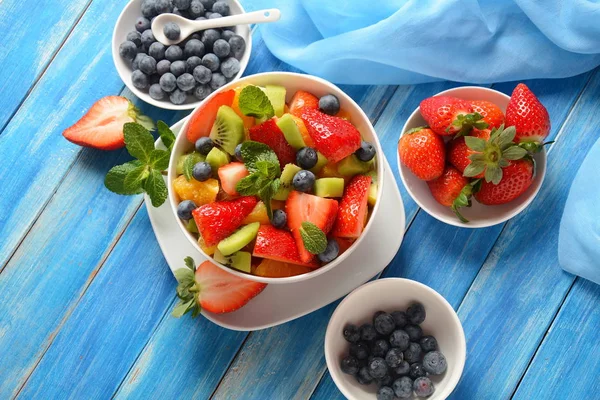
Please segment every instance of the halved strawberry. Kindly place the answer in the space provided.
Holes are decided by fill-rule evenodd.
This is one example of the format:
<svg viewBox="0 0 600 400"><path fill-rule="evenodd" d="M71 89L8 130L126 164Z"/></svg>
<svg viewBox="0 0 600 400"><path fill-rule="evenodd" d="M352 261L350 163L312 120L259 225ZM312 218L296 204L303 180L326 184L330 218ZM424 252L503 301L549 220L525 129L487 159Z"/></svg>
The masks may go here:
<svg viewBox="0 0 600 400"><path fill-rule="evenodd" d="M245 196L237 199L224 201L219 201L203 205L194 210L192 213L197 226L207 246L211 247L227 237L239 227L246 216L251 213L257 203L257 199L252 196Z"/></svg>
<svg viewBox="0 0 600 400"><path fill-rule="evenodd" d="M328 199L309 194L293 191L289 195L286 204L286 209L288 226L292 232L296 242L301 259L305 262L309 262L314 259L315 255L307 251L304 245L300 232L302 222L310 222L314 224L322 230L327 235L333 226L335 222L338 210L338 202L333 199Z"/></svg>
<svg viewBox="0 0 600 400"><path fill-rule="evenodd" d="M223 105L232 106L235 95L235 91L232 89L216 94L209 102L204 102L194 111L186 131L186 135L189 142L194 143L201 137L208 137L215 121L218 110Z"/></svg>
<svg viewBox="0 0 600 400"><path fill-rule="evenodd" d="M304 109L302 118L317 150L323 154L330 162L337 162L354 153L361 145L361 134L352 123L348 121L335 116L331 116L314 109Z"/></svg>
<svg viewBox="0 0 600 400"><path fill-rule="evenodd" d="M300 257L296 243L291 233L287 231L275 228L271 225L261 225L258 232L253 252L253 256L260 257L283 262L307 266L316 269L319 265L314 261L310 263L303 262Z"/></svg>
<svg viewBox="0 0 600 400"><path fill-rule="evenodd" d="M363 231L365 218L367 217L367 208L368 194L372 177L363 175L356 175L346 187L342 198L339 205L339 210L333 231L333 235L337 237L348 238L358 238Z"/></svg>
<svg viewBox="0 0 600 400"><path fill-rule="evenodd" d="M232 162L223 166L218 169L218 175L221 182L221 188L228 194L234 196L238 195L236 188L238 182L245 177L249 175L249 171L248 171L243 163L239 162Z"/></svg>
<svg viewBox="0 0 600 400"><path fill-rule="evenodd" d="M277 125L275 119L269 119L261 124L253 127L249 130L250 139L252 140L263 143L269 146L277 155L281 168L283 168L286 164L295 162L296 153L293 147L287 142L283 133Z"/></svg>
<svg viewBox="0 0 600 400"><path fill-rule="evenodd" d="M63 132L63 136L71 142L82 146L105 150L112 150L124 147L123 124L131 122L136 122L141 124L150 129L154 128L152 121L147 117L140 114L140 112L129 100L124 97L116 96L107 96L97 101L80 120Z"/></svg>
<svg viewBox="0 0 600 400"><path fill-rule="evenodd" d="M306 109L313 109L318 110L319 106L319 99L315 96L310 93L305 91L299 90L294 95L290 103L289 108L289 113L300 118L305 108Z"/></svg>

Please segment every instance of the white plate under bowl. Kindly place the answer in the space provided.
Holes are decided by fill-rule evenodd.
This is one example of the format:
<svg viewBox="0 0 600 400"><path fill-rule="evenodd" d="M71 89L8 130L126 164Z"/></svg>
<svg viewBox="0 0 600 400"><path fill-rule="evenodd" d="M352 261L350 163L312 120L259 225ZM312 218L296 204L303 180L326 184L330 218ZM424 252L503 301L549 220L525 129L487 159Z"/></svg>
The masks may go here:
<svg viewBox="0 0 600 400"><path fill-rule="evenodd" d="M402 200L387 160L382 156L384 163L384 176L387 181L383 189L380 205L381 209L375 218L372 229L359 246L341 265L324 273L314 279L294 283L270 285L259 295L238 311L225 314L215 314L202 311L204 316L216 324L232 330L249 331L269 328L303 316L324 306L338 299L378 274L390 263L400 247L405 229L405 215ZM197 266L206 259L186 238L179 227L167 201L157 209L151 205L149 198L145 196L146 207L157 240L171 271L184 267L183 260L186 256L192 256ZM183 124L182 120L170 128L177 135ZM157 142L157 147L163 147L160 138Z"/></svg>

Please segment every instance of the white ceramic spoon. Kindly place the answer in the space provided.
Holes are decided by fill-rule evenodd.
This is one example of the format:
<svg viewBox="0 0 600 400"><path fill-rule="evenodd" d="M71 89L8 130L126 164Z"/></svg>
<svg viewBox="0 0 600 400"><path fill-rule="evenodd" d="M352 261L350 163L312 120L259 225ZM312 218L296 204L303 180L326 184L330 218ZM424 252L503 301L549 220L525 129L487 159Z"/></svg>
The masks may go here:
<svg viewBox="0 0 600 400"><path fill-rule="evenodd" d="M188 19L178 15L169 13L157 16L152 23L151 28L154 36L157 40L165 45L171 45L179 43L195 32L208 29L219 28L244 24L257 24L278 21L281 14L279 9L265 9L257 11L219 18L196 21ZM166 37L163 30L165 25L169 22L175 22L179 27L181 32L180 37L176 40L171 40Z"/></svg>

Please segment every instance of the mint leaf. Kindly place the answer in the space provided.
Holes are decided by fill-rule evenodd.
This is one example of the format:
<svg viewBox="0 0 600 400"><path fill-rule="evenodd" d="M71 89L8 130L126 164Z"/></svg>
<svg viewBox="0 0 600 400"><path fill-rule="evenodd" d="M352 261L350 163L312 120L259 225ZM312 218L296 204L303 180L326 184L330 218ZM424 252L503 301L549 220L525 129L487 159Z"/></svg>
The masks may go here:
<svg viewBox="0 0 600 400"><path fill-rule="evenodd" d="M258 174L254 174L243 178L236 184L236 190L240 195L244 196L248 196L257 195L259 188L257 188L256 184L259 178L260 178Z"/></svg>
<svg viewBox="0 0 600 400"><path fill-rule="evenodd" d="M272 105L266 94L258 87L253 85L249 85L242 90L239 97L239 107L242 113L247 116L251 116L257 118L262 118L269 119L273 117L275 113Z"/></svg>
<svg viewBox="0 0 600 400"><path fill-rule="evenodd" d="M194 165L199 162L204 161L204 160L200 154L196 153L191 153L185 158L183 166L183 174L188 182L192 179L192 173Z"/></svg>
<svg viewBox="0 0 600 400"><path fill-rule="evenodd" d="M124 187L126 191L133 192L137 191L142 190L143 186L143 182L148 176L150 174L147 165L142 165L130 171L127 175L124 180Z"/></svg>
<svg viewBox="0 0 600 400"><path fill-rule="evenodd" d="M156 149L150 153L149 162L152 168L162 171L167 169L169 163L170 155L168 151Z"/></svg>
<svg viewBox="0 0 600 400"><path fill-rule="evenodd" d="M321 253L326 250L327 244L327 240L326 236L322 230L314 224L306 221L301 223L300 233L303 243L307 251L308 251L312 254L317 254Z"/></svg>
<svg viewBox="0 0 600 400"><path fill-rule="evenodd" d="M158 133L163 143L168 149L170 152L172 149L173 145L175 141L175 136L169 127L166 123L162 121L158 121L157 123L157 127Z"/></svg>
<svg viewBox="0 0 600 400"><path fill-rule="evenodd" d="M159 171L155 170L151 170L150 175L146 179L144 185L144 189L149 196L154 207L158 207L163 204L167 197L168 192L164 181L162 175Z"/></svg>
<svg viewBox="0 0 600 400"><path fill-rule="evenodd" d="M153 137L147 129L136 123L127 123L123 125L123 130L126 147L129 153L134 157L145 163L149 162L150 154L155 148Z"/></svg>
<svg viewBox="0 0 600 400"><path fill-rule="evenodd" d="M126 177L130 172L143 165L140 161L134 160L123 164L115 166L109 170L105 178L104 184L107 189L117 194L124 195L129 195L138 194L142 192L142 188L138 188L134 190L126 190L124 183Z"/></svg>
<svg viewBox="0 0 600 400"><path fill-rule="evenodd" d="M254 141L245 141L241 147L241 153L246 167L251 174L259 171L259 165L262 165L261 169L268 171L265 175L272 179L278 177L280 173L279 161L274 151L268 145ZM258 163L262 161L264 163Z"/></svg>

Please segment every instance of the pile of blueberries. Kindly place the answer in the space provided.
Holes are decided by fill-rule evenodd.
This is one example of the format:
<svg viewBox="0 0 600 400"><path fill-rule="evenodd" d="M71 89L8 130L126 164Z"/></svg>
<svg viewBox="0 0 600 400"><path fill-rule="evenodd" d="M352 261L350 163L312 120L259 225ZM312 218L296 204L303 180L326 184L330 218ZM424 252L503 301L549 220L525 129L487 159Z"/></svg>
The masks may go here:
<svg viewBox="0 0 600 400"><path fill-rule="evenodd" d="M349 355L341 360L341 368L343 372L354 376L361 385L368 385L374 382L378 384L377 400L392 400L396 398L405 399L413 396L413 392L418 397L430 397L435 389L428 376L440 375L447 370L447 362L443 354L438 350L437 341L433 336L424 335L420 325L425 320L426 314L424 306L419 303L412 303L406 311L395 311L391 313L380 311L374 314L373 324L364 324L359 327L349 324L344 327L343 336L350 344Z"/></svg>
<svg viewBox="0 0 600 400"><path fill-rule="evenodd" d="M119 47L120 56L132 65L132 83L137 89L148 90L150 96L156 100L168 99L174 104L179 105L185 103L188 93L201 101L215 90L232 80L240 70L240 61L247 45L243 37L236 35L232 27L217 29L209 29L195 33L178 45L166 46L156 40L151 29L152 20L157 16L164 13L173 13L194 20L201 20L225 17L230 14L229 6L225 0L143 0L141 4L142 16L136 20L135 30L128 33L125 41ZM171 40L179 39L180 27L173 23L165 24L164 34Z"/></svg>

